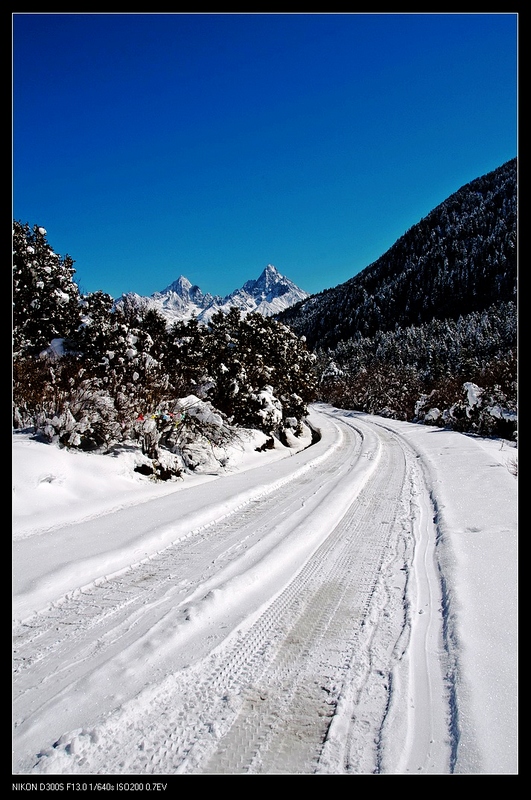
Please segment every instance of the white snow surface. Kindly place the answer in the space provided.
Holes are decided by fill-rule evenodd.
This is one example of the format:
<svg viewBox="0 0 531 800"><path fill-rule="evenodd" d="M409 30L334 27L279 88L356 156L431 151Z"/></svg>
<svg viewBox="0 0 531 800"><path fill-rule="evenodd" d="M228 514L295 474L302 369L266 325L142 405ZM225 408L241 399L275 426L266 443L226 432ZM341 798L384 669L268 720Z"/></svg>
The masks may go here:
<svg viewBox="0 0 531 800"><path fill-rule="evenodd" d="M121 776L193 774L517 774L517 449L513 443L314 405L307 422L320 431L321 439L310 447L310 431L289 446L256 452L264 437L240 439L217 474L187 475L177 482L157 483L133 471L135 453L125 448L112 456L71 452L34 441L26 433L13 434L13 773L17 776L35 774Z"/></svg>

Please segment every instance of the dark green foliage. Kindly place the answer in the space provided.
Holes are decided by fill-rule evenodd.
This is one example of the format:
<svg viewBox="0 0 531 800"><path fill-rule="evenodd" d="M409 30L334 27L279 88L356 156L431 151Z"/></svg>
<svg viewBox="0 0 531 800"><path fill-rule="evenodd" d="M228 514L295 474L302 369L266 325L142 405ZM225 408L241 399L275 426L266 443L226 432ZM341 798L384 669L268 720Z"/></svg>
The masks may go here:
<svg viewBox="0 0 531 800"><path fill-rule="evenodd" d="M496 170L464 186L403 235L383 256L347 282L312 297L279 314L277 318L288 324L300 335L305 335L311 348L333 348L340 342L356 336L371 337L379 333L421 324L435 319L452 320L503 302L516 301L517 261L516 235L517 229L517 163L515 158Z"/></svg>
<svg viewBox="0 0 531 800"><path fill-rule="evenodd" d="M209 369L205 377L206 394L216 408L224 412L235 424L259 428L268 433L282 428L286 419L294 417L299 421L307 414L307 403L315 399L316 385L315 358L308 351L305 341L296 336L289 328L259 314L252 314L242 317L238 309L232 308L228 314L216 313L206 331L204 354ZM276 410L271 398L280 401Z"/></svg>

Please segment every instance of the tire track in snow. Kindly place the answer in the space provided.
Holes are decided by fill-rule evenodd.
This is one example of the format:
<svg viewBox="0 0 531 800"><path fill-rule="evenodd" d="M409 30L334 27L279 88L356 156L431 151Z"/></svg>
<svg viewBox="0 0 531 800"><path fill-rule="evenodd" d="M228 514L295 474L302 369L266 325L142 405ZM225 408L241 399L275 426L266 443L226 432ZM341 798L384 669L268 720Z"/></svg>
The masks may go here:
<svg viewBox="0 0 531 800"><path fill-rule="evenodd" d="M403 574L405 578L403 601L405 616L404 629L395 646L395 664L389 675L389 703L379 736L377 764L377 772L400 774L450 774L454 744L452 687L448 677L450 672L444 634L444 605L441 576L436 555L436 511L419 455L411 445L382 421L371 420L370 425L395 439L403 451L408 464L407 477L410 492L404 495L405 526L406 534ZM361 734L355 716L348 731L344 725L338 725L340 739L350 743L343 749L355 754L353 764L361 764L365 755L359 760L360 749L355 745ZM354 424L360 424L362 415L334 410L332 414L354 419ZM362 693L354 702L351 696L347 705L362 708L365 702ZM386 583L381 583L379 604L385 606ZM349 755L344 755L344 764L349 772ZM377 648L381 650L381 642L377 642Z"/></svg>
<svg viewBox="0 0 531 800"><path fill-rule="evenodd" d="M16 735L24 741L24 727L35 725L33 718L48 715L51 729L57 722L53 713L54 698L59 698L84 677L102 670L115 652L123 650L152 628L154 620L181 609L181 615L186 614L186 608L181 608L191 596L205 594L205 587L220 574L232 570L238 558L252 559L255 552L258 559L277 542L271 530L276 520L283 521L306 511L306 500L320 491L326 495L328 484L333 485L338 475L356 464L363 442L359 436L342 435L330 450L294 471L292 480L278 480L276 493L262 490L251 493L249 502L231 515L225 514L221 521L196 531L150 558L110 579L102 579L59 600L56 605L15 626L14 631L14 710ZM210 635L206 642L211 649L231 631L223 622L214 636ZM338 465L336 455L343 456ZM277 538L286 532L281 528Z"/></svg>
<svg viewBox="0 0 531 800"><path fill-rule="evenodd" d="M265 615L275 615L275 605L282 602L290 609L275 616L282 621L284 632L274 660L263 676L246 691L248 695L237 719L221 748L210 760L203 771L217 773L245 772L270 773L312 773L318 770L320 755L342 686L341 678L351 658L363 659L368 657L359 646L360 631L366 623L382 559L394 522L394 515L404 478L403 465L389 459L385 450L377 473L352 504L341 521L297 577Z"/></svg>
<svg viewBox="0 0 531 800"><path fill-rule="evenodd" d="M203 656L192 664L176 661L170 674L153 676L153 684L91 724L59 736L53 747L43 748L30 772L129 774L331 773L387 771L381 757L384 738L392 734L393 713L402 707L402 693L397 691L396 665L404 663L410 641L411 615L407 608L413 558L411 515L411 461L394 435L382 430L378 467L362 488L353 490L352 501L328 535L305 556L281 590L264 600L250 617L241 619L234 632L221 628L222 620L203 630ZM201 561L196 584L187 582L180 598L187 598L195 585L199 600L204 588L230 586L231 572L239 574L233 558L250 559L253 527L266 537L268 524L261 514L271 514L273 504L282 516L292 513L276 501L248 505L246 524L229 518L211 529L211 540L223 543L213 559ZM171 559L159 571L149 562L150 574L138 568L127 573L122 602L130 603L135 613L121 621L126 626L143 613L137 604L141 586L148 608L167 603L159 593L165 577L172 590L185 579L206 535L188 539L180 554L192 557L177 576L170 549L159 555ZM355 463L371 454L359 445L375 428L343 419L345 442L342 452ZM319 485L331 481L342 465L331 467L323 462L305 496L297 494L299 509L306 508ZM121 641L115 623L107 630L112 641ZM120 616L108 595L106 612ZM311 475L299 476L291 491L310 479ZM415 715L409 715L406 727L409 738ZM109 581L105 588L116 598ZM87 655L87 664L93 663L93 655Z"/></svg>
<svg viewBox="0 0 531 800"><path fill-rule="evenodd" d="M362 679L374 671L370 665L370 653L360 645L365 626L371 627L370 612L386 542L392 537L397 504L403 484L403 466L399 470L394 457L360 494L339 523L290 583L265 609L246 632L239 633L211 656L211 666L172 676L156 691L145 693L140 703L133 703L107 724L104 736L100 730L94 745L90 731L78 736L73 745L82 770L85 757L98 764L97 753L110 771L134 773L263 773L316 772L329 725L338 697L344 689L343 677L350 660L358 660ZM384 690L369 731L369 741L385 715L387 696ZM137 742L136 747L124 747L124 735L127 742ZM72 748L72 737L61 744ZM376 760L375 748L372 744L372 760ZM109 741L115 743L109 753Z"/></svg>

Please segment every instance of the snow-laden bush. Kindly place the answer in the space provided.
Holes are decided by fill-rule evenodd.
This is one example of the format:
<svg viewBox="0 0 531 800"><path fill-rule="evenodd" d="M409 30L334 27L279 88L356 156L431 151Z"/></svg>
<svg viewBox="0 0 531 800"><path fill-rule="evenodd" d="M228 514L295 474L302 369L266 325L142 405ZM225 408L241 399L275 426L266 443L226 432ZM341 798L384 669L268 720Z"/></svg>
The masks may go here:
<svg viewBox="0 0 531 800"><path fill-rule="evenodd" d="M205 332L203 355L205 370L198 393L211 400L214 406L222 411L233 424L245 427L255 427L268 434L282 432L285 419L295 417L300 423L307 415L307 404L316 398L316 383L315 358L308 350L304 339L295 335L290 329L271 318L265 318L256 313L244 316L234 307L227 314L220 312L213 316Z"/></svg>
<svg viewBox="0 0 531 800"><path fill-rule="evenodd" d="M455 379L451 382L447 382L445 386L420 397L415 406L416 420L428 424L450 427L455 430L466 432L470 431L485 436L500 436L504 438L514 438L517 427L517 409L510 408L505 395L498 385L488 388L482 387L471 381L461 382L457 387Z"/></svg>
<svg viewBox="0 0 531 800"><path fill-rule="evenodd" d="M57 391L48 410L44 409L36 415L35 424L36 432L50 442L66 447L87 450L106 450L113 443L120 439L120 427L116 418L116 411L113 400L105 391L95 389L89 381L85 386L81 385L68 392Z"/></svg>
<svg viewBox="0 0 531 800"><path fill-rule="evenodd" d="M150 413L140 413L134 422L133 429L135 439L140 442L143 455L151 461L153 473L156 477L162 466L168 475L180 476L183 471L216 471L225 466L227 458L225 447L237 437L237 431L210 403L194 395L190 395L163 404Z"/></svg>
<svg viewBox="0 0 531 800"><path fill-rule="evenodd" d="M274 390L272 386L265 386L262 390L252 394L253 399L256 399L258 406L257 416L261 419L260 428L266 431L278 430L283 418L283 408L281 403L274 395Z"/></svg>

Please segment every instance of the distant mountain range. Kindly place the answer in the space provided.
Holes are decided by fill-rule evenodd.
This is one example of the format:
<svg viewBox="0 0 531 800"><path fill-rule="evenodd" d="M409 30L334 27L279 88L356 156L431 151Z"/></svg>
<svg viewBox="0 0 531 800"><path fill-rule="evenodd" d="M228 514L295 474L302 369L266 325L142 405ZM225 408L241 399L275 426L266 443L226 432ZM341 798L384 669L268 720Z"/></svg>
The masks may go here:
<svg viewBox="0 0 531 800"><path fill-rule="evenodd" d="M194 317L206 325L214 314L220 311L227 313L231 307L238 307L244 314L256 312L266 317L274 316L310 296L282 274L273 265L268 264L256 280L248 280L241 288L237 289L225 297L204 293L199 286L193 284L182 275L165 289L146 298L132 293L127 294L128 298L144 303L160 312L168 322L179 320L188 320Z"/></svg>

